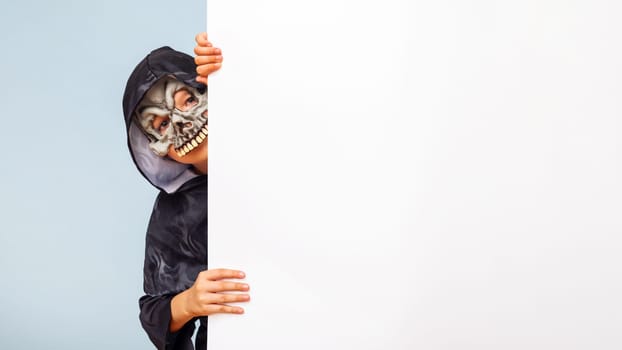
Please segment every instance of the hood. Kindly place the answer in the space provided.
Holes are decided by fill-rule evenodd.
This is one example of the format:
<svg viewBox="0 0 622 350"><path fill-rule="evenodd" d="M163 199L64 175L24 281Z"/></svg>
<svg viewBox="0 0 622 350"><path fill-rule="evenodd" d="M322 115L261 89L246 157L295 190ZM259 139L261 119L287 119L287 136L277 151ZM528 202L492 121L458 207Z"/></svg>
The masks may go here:
<svg viewBox="0 0 622 350"><path fill-rule="evenodd" d="M193 57L168 47L162 47L149 53L134 69L127 82L123 98L123 110L126 127L128 147L134 163L142 175L155 187L168 193L172 193L178 190L185 182L199 175L194 172L191 165L182 164L165 157L159 157L148 148L149 141L138 125L134 116L136 108L147 91L157 82L164 77L171 76L184 83L195 88L202 93L206 93L207 86L196 81L196 67Z"/></svg>

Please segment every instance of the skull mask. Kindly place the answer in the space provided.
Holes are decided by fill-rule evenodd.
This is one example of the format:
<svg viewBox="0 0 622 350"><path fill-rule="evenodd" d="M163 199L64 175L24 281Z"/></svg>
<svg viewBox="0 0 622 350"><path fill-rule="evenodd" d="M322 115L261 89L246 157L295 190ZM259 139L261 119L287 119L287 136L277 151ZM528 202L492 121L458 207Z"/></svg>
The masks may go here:
<svg viewBox="0 0 622 350"><path fill-rule="evenodd" d="M207 98L206 94L199 93L196 89L170 77L162 79L149 89L136 109L136 118L149 140L149 146L152 151L159 156L166 156L172 144L178 156L182 157L195 148L207 138L208 121ZM177 106L175 97L178 92L183 92L183 98L180 103L178 96Z"/></svg>

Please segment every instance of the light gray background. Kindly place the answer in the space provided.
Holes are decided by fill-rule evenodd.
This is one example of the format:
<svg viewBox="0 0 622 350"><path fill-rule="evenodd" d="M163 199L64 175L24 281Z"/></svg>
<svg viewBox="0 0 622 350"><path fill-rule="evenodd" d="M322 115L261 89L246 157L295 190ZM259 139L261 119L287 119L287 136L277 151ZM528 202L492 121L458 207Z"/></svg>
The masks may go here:
<svg viewBox="0 0 622 350"><path fill-rule="evenodd" d="M197 0L163 1L26 1L3 2L0 12L0 69L2 73L2 95L3 147L0 194L0 349L153 349L138 321L138 299L142 292L142 265L145 229L156 192L135 169L126 147L121 102L126 80L133 68L150 50L165 45L190 53L194 45L194 35L205 28L205 2Z"/></svg>
<svg viewBox="0 0 622 350"><path fill-rule="evenodd" d="M322 0L303 2L283 0L210 0L209 31L219 41L227 57L225 68L210 80L210 189L209 266L239 267L247 272L253 298L244 315L210 317L208 347L212 350L249 349L409 349L502 350L517 349L622 349L622 238L621 69L622 3L615 1L523 1L401 0L374 1Z"/></svg>

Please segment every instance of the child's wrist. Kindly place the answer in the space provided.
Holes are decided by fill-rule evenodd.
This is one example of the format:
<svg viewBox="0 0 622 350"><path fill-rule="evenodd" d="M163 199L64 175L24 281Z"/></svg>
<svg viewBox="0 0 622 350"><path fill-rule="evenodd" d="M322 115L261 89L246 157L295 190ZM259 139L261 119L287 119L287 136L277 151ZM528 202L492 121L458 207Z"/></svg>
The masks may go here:
<svg viewBox="0 0 622 350"><path fill-rule="evenodd" d="M179 320L179 321L192 319L194 316L189 308L188 303L188 290L176 294L171 301L171 307L174 313L173 318Z"/></svg>

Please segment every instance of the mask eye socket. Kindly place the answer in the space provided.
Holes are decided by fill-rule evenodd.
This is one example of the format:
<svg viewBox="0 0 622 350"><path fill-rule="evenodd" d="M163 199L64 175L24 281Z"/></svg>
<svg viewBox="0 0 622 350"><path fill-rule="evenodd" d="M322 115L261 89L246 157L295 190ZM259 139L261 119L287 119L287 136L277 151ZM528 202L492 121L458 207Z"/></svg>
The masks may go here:
<svg viewBox="0 0 622 350"><path fill-rule="evenodd" d="M198 103L197 99L193 96L189 96L186 100L185 102L185 106L186 108L190 108L197 104Z"/></svg>
<svg viewBox="0 0 622 350"><path fill-rule="evenodd" d="M164 134L168 128L170 124L170 118L167 116L155 116L152 122L153 129L157 131L160 135Z"/></svg>
<svg viewBox="0 0 622 350"><path fill-rule="evenodd" d="M174 95L175 107L177 109L184 112L189 110L193 107L198 104L198 99L191 93L185 89L177 90Z"/></svg>

